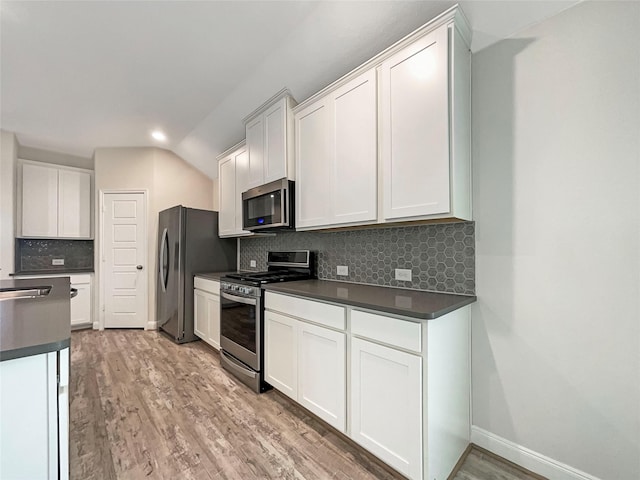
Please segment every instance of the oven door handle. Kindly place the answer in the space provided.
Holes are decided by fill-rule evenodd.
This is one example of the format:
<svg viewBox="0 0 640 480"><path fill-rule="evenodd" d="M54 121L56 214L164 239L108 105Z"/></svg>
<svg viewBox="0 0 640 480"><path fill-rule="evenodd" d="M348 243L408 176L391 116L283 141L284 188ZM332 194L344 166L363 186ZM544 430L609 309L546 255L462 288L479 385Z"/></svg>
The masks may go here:
<svg viewBox="0 0 640 480"><path fill-rule="evenodd" d="M220 350L221 356L222 361L231 369L235 372L241 375L254 379L259 375L254 371L240 364L236 359L232 357L223 350Z"/></svg>
<svg viewBox="0 0 640 480"><path fill-rule="evenodd" d="M254 306L257 305L257 299L238 296L229 294L225 292L221 292L220 295L221 293L222 298L240 303L241 303Z"/></svg>

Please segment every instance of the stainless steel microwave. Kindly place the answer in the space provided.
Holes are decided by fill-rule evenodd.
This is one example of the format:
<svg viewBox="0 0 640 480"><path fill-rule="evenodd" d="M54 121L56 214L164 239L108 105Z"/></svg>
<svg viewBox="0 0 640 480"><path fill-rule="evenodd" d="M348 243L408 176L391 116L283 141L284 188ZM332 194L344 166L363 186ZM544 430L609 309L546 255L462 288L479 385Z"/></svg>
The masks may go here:
<svg viewBox="0 0 640 480"><path fill-rule="evenodd" d="M251 231L285 229L293 229L295 216L294 209L294 182L285 178L254 188L242 193L242 207L243 229Z"/></svg>

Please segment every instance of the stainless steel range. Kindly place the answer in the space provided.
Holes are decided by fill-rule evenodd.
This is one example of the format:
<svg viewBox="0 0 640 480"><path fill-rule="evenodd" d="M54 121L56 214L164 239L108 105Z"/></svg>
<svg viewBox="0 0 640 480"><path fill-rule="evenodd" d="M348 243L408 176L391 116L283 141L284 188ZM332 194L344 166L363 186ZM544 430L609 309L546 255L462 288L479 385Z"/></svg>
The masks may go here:
<svg viewBox="0 0 640 480"><path fill-rule="evenodd" d="M263 326L264 310L264 291L261 286L268 283L309 279L314 277L315 272L313 252L307 250L281 252L268 252L268 270L264 272L240 272L222 277L220 294L221 300L221 362L223 367L255 391L262 392L272 387L264 381L264 330Z"/></svg>

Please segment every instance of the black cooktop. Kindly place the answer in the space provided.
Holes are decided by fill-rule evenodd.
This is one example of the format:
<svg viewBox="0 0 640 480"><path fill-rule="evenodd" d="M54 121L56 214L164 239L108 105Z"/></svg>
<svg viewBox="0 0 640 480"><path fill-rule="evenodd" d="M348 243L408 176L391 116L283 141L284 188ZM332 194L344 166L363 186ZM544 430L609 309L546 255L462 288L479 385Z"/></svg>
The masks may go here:
<svg viewBox="0 0 640 480"><path fill-rule="evenodd" d="M239 280L256 284L263 284L287 281L302 280L312 278L311 274L308 272L302 272L287 270L271 270L273 271L255 272L243 272L228 274L225 277L229 279Z"/></svg>
<svg viewBox="0 0 640 480"><path fill-rule="evenodd" d="M297 250L295 251L269 251L267 260L268 270L260 272L241 272L228 274L220 280L241 283L248 285L257 286L270 283L309 279L314 278L315 266L315 253L307 250Z"/></svg>

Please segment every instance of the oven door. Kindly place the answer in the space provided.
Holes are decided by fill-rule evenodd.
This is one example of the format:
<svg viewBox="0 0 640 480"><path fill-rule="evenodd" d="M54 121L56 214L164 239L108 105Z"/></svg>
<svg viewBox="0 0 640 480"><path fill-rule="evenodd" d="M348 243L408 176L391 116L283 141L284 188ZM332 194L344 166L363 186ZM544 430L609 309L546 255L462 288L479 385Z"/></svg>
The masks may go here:
<svg viewBox="0 0 640 480"><path fill-rule="evenodd" d="M260 359L261 309L261 298L248 297L221 291L220 295L221 313L220 321L221 329L221 349L257 371L261 369Z"/></svg>

